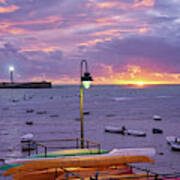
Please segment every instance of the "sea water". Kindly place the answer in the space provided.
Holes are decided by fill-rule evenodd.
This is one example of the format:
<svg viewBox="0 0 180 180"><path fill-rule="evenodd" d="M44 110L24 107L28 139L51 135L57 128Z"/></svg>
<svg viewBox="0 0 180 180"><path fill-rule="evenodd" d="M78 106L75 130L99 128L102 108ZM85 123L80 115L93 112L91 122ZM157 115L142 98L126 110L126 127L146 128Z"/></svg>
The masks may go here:
<svg viewBox="0 0 180 180"><path fill-rule="evenodd" d="M176 85L155 85L153 86L136 87L130 86L93 86L88 89L83 89L84 99L83 97L84 112L88 112L84 117L84 138L90 140L100 143L102 149L111 150L115 148L133 148L154 147L156 150L156 154L153 158L156 163L150 164L137 165L143 168L147 168L154 172L163 173L171 173L180 171L180 152L173 152L166 141L166 136L180 136L180 86ZM33 133L36 140L57 139L68 139L80 137L80 86L53 86L53 88L45 89L0 89L0 158L9 158L22 156L20 145L20 140L22 136L28 133ZM132 129L146 132L147 136L145 137L124 136L120 134L114 134L103 132L106 126L120 127L124 126L128 129ZM152 128L158 128L163 130L163 134L152 134ZM161 121L152 120L154 115L162 117ZM27 125L26 121L31 121L33 125Z"/></svg>

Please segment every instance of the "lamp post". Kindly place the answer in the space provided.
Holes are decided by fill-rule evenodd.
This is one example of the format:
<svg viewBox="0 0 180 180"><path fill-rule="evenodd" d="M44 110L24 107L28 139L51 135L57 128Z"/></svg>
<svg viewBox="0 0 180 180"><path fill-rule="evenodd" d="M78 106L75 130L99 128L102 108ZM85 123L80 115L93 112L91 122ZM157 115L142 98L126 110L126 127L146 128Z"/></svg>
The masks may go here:
<svg viewBox="0 0 180 180"><path fill-rule="evenodd" d="M83 123L84 125L83 118L83 85L87 90L90 86L91 81L93 81L92 77L91 77L89 72L88 71L88 65L86 60L82 60L80 66L81 71L79 72L81 73L80 76L81 76L80 81L80 103L81 107L80 105L81 122L81 148L84 148L84 127ZM85 66L85 70L83 75L83 73L83 63Z"/></svg>
<svg viewBox="0 0 180 180"><path fill-rule="evenodd" d="M13 77L14 67L12 66L9 67L10 75L10 82L13 83Z"/></svg>

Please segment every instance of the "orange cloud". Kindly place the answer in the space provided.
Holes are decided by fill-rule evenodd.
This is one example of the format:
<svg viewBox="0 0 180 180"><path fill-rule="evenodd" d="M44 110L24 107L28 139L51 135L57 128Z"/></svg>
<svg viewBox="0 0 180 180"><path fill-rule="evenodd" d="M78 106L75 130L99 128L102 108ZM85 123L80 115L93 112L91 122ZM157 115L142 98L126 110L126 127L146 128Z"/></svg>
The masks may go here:
<svg viewBox="0 0 180 180"><path fill-rule="evenodd" d="M92 83L97 84L134 84L140 86L151 84L180 84L180 74L178 73L174 73L158 72L154 72L150 70L146 69L142 69L140 66L134 65L127 65L125 69L121 72L114 72L112 67L107 65L104 65L104 67L101 63L101 70L102 70L101 74L97 76L93 76L94 82Z"/></svg>
<svg viewBox="0 0 180 180"><path fill-rule="evenodd" d="M96 21L98 24L105 25L112 25L113 23L111 18L97 18Z"/></svg>
<svg viewBox="0 0 180 180"><path fill-rule="evenodd" d="M5 4L7 4L6 0L0 0L0 3Z"/></svg>
<svg viewBox="0 0 180 180"><path fill-rule="evenodd" d="M89 46L94 45L99 42L103 42L104 40L105 39L100 39L99 38L85 42L77 44L79 46Z"/></svg>
<svg viewBox="0 0 180 180"><path fill-rule="evenodd" d="M0 26L1 34L9 33L14 34L22 34L31 32L32 31L21 28L17 28L14 26L19 25L29 25L48 24L55 23L55 26L60 24L62 19L61 17L53 16L47 18L46 19L30 21L18 22L7 22L9 21L0 22Z"/></svg>
<svg viewBox="0 0 180 180"><path fill-rule="evenodd" d="M138 7L153 7L155 3L154 0L134 0L134 4L126 2L106 2L96 3L96 6L99 8L110 8L108 9L114 8L118 8L122 9L127 10L131 8Z"/></svg>
<svg viewBox="0 0 180 180"><path fill-rule="evenodd" d="M102 2L104 3L99 3L96 5L100 8L110 8L114 7L118 5L118 2Z"/></svg>
<svg viewBox="0 0 180 180"><path fill-rule="evenodd" d="M137 7L144 6L149 7L153 7L155 3L154 0L141 0L143 1L138 0L134 0L134 6Z"/></svg>
<svg viewBox="0 0 180 180"><path fill-rule="evenodd" d="M0 13L8 13L13 12L19 9L19 7L14 5L6 7L0 7Z"/></svg>
<svg viewBox="0 0 180 180"><path fill-rule="evenodd" d="M59 49L59 46L51 46L41 45L43 46L39 45L37 46L29 47L25 49L22 49L18 52L28 52L37 51L52 52Z"/></svg>
<svg viewBox="0 0 180 180"><path fill-rule="evenodd" d="M28 25L43 24L47 24L56 22L60 23L62 19L61 17L55 16L51 16L45 19L39 19L30 21L16 22L1 22L1 24L3 24L7 26L23 25Z"/></svg>
<svg viewBox="0 0 180 180"><path fill-rule="evenodd" d="M119 30L112 30L114 29L110 30L104 31L94 33L94 35L99 36L109 35L112 36L117 36L117 33L119 37Z"/></svg>
<svg viewBox="0 0 180 180"><path fill-rule="evenodd" d="M140 33L144 33L148 32L148 28L144 27L145 28L140 28L139 31Z"/></svg>
<svg viewBox="0 0 180 180"><path fill-rule="evenodd" d="M12 23L5 22L1 22L0 25L0 34L3 35L8 33L13 34L24 34L29 32L30 31L20 28L11 27L12 25Z"/></svg>
<svg viewBox="0 0 180 180"><path fill-rule="evenodd" d="M127 71L129 75L132 79L136 78L141 72L141 68L139 66L135 65L127 65Z"/></svg>
<svg viewBox="0 0 180 180"><path fill-rule="evenodd" d="M129 8L133 6L129 3L123 2L104 2L102 3L98 3L96 4L98 8L113 8L118 7L125 10L129 9Z"/></svg>
<svg viewBox="0 0 180 180"><path fill-rule="evenodd" d="M13 29L9 29L8 32L8 33L15 34L24 34L28 32L29 31L19 28L11 28ZM6 30L6 32L7 32L7 31Z"/></svg>
<svg viewBox="0 0 180 180"><path fill-rule="evenodd" d="M159 84L180 84L180 74L178 73L173 73L175 74L169 73L161 72L152 72L149 70L142 69L141 67L134 65L128 65L124 71L122 72L114 72L112 66L103 64L98 64L101 69L101 71L97 76L95 72L92 72L93 80L92 84L97 85L106 84L127 85L135 85L138 87L142 87L146 85ZM64 76L62 77L57 79L51 80L49 81L53 81L53 84L79 84L79 79L78 77L72 78L68 76ZM135 75L137 76L132 78L130 75L132 72L139 73ZM38 80L42 80L42 78L40 79L35 79Z"/></svg>
<svg viewBox="0 0 180 180"><path fill-rule="evenodd" d="M17 22L1 22L1 26L3 25L4 27L8 27L18 25L27 25L42 24L47 24L51 23L58 22L60 21L61 23L62 18L57 16L51 16L45 19L41 19L29 21Z"/></svg>

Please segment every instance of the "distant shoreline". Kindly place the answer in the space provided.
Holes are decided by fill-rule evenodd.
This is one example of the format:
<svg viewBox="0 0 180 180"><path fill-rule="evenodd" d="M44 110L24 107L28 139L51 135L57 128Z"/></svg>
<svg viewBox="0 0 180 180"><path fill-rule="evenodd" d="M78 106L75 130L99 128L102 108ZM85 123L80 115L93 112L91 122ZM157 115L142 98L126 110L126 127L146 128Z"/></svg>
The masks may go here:
<svg viewBox="0 0 180 180"><path fill-rule="evenodd" d="M51 82L41 81L43 82L21 82L23 83L19 82L0 82L0 88L51 88L52 86Z"/></svg>

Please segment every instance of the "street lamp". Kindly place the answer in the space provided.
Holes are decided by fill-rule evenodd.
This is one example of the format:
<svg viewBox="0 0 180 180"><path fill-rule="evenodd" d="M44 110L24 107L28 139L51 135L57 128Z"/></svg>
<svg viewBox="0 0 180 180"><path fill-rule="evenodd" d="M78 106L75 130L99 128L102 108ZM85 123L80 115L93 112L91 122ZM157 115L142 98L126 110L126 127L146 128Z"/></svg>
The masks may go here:
<svg viewBox="0 0 180 180"><path fill-rule="evenodd" d="M80 84L81 84L80 87L80 102L81 108L80 106L81 120L81 148L84 148L84 133L83 118L83 85L87 90L90 86L92 80L93 81L92 77L91 77L89 72L88 71L88 65L86 60L82 60L81 63L81 67L80 65L81 71L80 77L81 75ZM83 72L83 64L85 64L85 71L83 75Z"/></svg>
<svg viewBox="0 0 180 180"><path fill-rule="evenodd" d="M13 77L14 67L12 66L9 67L10 75L10 80L12 84L13 82Z"/></svg>

